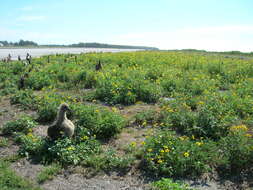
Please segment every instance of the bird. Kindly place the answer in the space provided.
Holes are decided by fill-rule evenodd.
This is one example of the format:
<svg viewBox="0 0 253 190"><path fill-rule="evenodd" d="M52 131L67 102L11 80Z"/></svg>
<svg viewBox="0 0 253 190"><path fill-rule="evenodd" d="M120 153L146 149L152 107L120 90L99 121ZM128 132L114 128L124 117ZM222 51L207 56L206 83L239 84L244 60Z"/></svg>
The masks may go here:
<svg viewBox="0 0 253 190"><path fill-rule="evenodd" d="M67 118L67 111L71 111L68 104L64 103L63 103L59 106L58 111L58 113L56 119L53 124L48 127L47 134L52 140L55 140L63 136L70 138L74 135L75 127L75 126L72 122L72 121Z"/></svg>

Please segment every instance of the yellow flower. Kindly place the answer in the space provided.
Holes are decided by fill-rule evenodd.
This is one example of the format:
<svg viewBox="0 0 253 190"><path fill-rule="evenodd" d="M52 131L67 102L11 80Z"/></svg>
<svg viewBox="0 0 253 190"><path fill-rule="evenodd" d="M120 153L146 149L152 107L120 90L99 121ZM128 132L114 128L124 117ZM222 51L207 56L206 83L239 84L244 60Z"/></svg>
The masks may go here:
<svg viewBox="0 0 253 190"><path fill-rule="evenodd" d="M32 133L28 133L27 136L29 137L33 137L33 134Z"/></svg>
<svg viewBox="0 0 253 190"><path fill-rule="evenodd" d="M166 154L167 153L171 151L167 148L168 149L165 149Z"/></svg>
<svg viewBox="0 0 253 190"><path fill-rule="evenodd" d="M118 112L118 109L116 107L112 107L112 111L114 112Z"/></svg>
<svg viewBox="0 0 253 190"><path fill-rule="evenodd" d="M31 127L29 130L28 128L28 132L31 133L33 133L31 132L33 131Z"/></svg>
<svg viewBox="0 0 253 190"><path fill-rule="evenodd" d="M174 112L174 110L169 107L167 107L166 111L167 109L167 112Z"/></svg>
<svg viewBox="0 0 253 190"><path fill-rule="evenodd" d="M150 152L154 151L150 148L146 151Z"/></svg>
<svg viewBox="0 0 253 190"><path fill-rule="evenodd" d="M131 142L131 146L134 147L136 146L136 142Z"/></svg>
<svg viewBox="0 0 253 190"><path fill-rule="evenodd" d="M203 105L205 103L203 101L199 101L198 103L199 105Z"/></svg>
<svg viewBox="0 0 253 190"><path fill-rule="evenodd" d="M82 140L88 140L90 138L88 136L84 136L83 135Z"/></svg>
<svg viewBox="0 0 253 190"><path fill-rule="evenodd" d="M195 136L193 134L192 137L193 141L195 138Z"/></svg>
<svg viewBox="0 0 253 190"><path fill-rule="evenodd" d="M246 125L237 125L239 126L234 126L230 127L230 131L234 131L232 132L239 131L248 131L248 129Z"/></svg>
<svg viewBox="0 0 253 190"><path fill-rule="evenodd" d="M69 151L75 150L75 147L71 146L66 149Z"/></svg>
<svg viewBox="0 0 253 190"><path fill-rule="evenodd" d="M248 134L245 134L246 137L252 137L252 134L246 133Z"/></svg>
<svg viewBox="0 0 253 190"><path fill-rule="evenodd" d="M179 139L183 141L184 140L188 139L188 137L186 136L180 136Z"/></svg>
<svg viewBox="0 0 253 190"><path fill-rule="evenodd" d="M131 96L132 95L131 91L128 91L127 96Z"/></svg>
<svg viewBox="0 0 253 190"><path fill-rule="evenodd" d="M97 109L94 111L97 113L100 111Z"/></svg>
<svg viewBox="0 0 253 190"><path fill-rule="evenodd" d="M163 163L163 160L160 159L156 162L160 164Z"/></svg>
<svg viewBox="0 0 253 190"><path fill-rule="evenodd" d="M160 153L164 153L164 152L163 148L161 151L160 149Z"/></svg>
<svg viewBox="0 0 253 190"><path fill-rule="evenodd" d="M157 127L159 125L156 123L154 123L154 127Z"/></svg>
<svg viewBox="0 0 253 190"><path fill-rule="evenodd" d="M146 144L143 140L141 143L141 145L145 145Z"/></svg>
<svg viewBox="0 0 253 190"><path fill-rule="evenodd" d="M142 126L146 126L147 122L145 120L142 124Z"/></svg>
<svg viewBox="0 0 253 190"><path fill-rule="evenodd" d="M197 142L195 143L198 147L199 146L203 145L203 142Z"/></svg>
<svg viewBox="0 0 253 190"><path fill-rule="evenodd" d="M183 155L185 156L183 157L189 157L190 154L187 152L186 151Z"/></svg>

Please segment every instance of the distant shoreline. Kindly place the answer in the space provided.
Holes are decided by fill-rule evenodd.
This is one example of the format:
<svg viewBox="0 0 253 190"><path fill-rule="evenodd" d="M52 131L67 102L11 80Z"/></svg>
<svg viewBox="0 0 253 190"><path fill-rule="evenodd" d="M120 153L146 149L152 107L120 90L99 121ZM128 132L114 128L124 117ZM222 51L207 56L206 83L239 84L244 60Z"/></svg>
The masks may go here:
<svg viewBox="0 0 253 190"><path fill-rule="evenodd" d="M10 48L2 47L0 49L0 59L6 58L10 53L12 60L17 60L20 55L21 59L25 59L27 53L28 53L33 57L39 57L48 55L63 54L75 54L88 53L97 52L95 53L106 52L114 53L119 52L127 52L142 51L146 51L142 49L128 49L108 48L91 48L71 47L24 47L14 47Z"/></svg>

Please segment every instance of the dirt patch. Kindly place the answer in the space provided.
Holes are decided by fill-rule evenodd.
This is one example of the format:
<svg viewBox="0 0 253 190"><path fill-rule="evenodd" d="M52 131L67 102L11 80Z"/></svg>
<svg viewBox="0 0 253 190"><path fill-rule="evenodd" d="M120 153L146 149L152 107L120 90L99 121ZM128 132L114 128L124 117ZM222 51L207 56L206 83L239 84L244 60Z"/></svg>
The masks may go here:
<svg viewBox="0 0 253 190"><path fill-rule="evenodd" d="M19 175L25 178L27 178L34 182L36 181L36 178L38 174L43 168L44 166L39 164L33 163L29 161L25 158L19 160L14 163L11 164L11 168Z"/></svg>
<svg viewBox="0 0 253 190"><path fill-rule="evenodd" d="M20 107L15 105L11 105L8 97L5 97L1 100L0 105L0 127L2 127L5 123L14 119L17 119L20 115L25 114L34 116L36 113L36 112L29 110L24 110Z"/></svg>
<svg viewBox="0 0 253 190"><path fill-rule="evenodd" d="M146 190L148 189L148 185L142 180L135 177L130 176L119 178L121 177L115 176L108 176L106 175L102 176L98 176L94 178L86 179L83 175L79 174L71 174L67 176L61 175L59 175L52 180L53 181L48 181L44 183L41 187L46 190L79 190L83 189L88 190Z"/></svg>
<svg viewBox="0 0 253 190"><path fill-rule="evenodd" d="M110 146L114 147L119 150L124 148L132 143L136 144L133 146L139 146L143 145L141 143L145 140L147 136L149 136L154 133L155 129L150 126L147 126L143 128L141 127L135 126L137 127L130 127L123 129L123 131L119 134L117 138L110 141L109 144Z"/></svg>
<svg viewBox="0 0 253 190"><path fill-rule="evenodd" d="M18 146L12 143L11 144L5 147L0 147L0 154L3 159L3 157L7 157L11 156L16 155L19 148Z"/></svg>
<svg viewBox="0 0 253 190"><path fill-rule="evenodd" d="M127 118L131 118L132 117L136 114L144 111L151 110L159 111L160 110L158 105L154 104L155 105L151 105L142 103L137 103L137 104L130 106L126 106L121 108L120 113L122 115Z"/></svg>

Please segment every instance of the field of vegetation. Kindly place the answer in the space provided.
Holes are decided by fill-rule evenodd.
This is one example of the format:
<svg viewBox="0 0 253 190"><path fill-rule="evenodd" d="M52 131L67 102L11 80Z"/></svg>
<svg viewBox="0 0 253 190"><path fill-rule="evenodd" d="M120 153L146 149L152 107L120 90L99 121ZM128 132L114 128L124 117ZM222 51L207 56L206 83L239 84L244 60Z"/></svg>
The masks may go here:
<svg viewBox="0 0 253 190"><path fill-rule="evenodd" d="M8 63L0 62L0 101L7 101L28 113L32 111L34 115L24 114L12 120L4 123L1 129L2 136L0 146L8 146L8 141L14 141L19 147L18 156L27 158L50 167L37 177L40 184L70 166L80 166L93 175L99 172L117 172L123 175L133 170L140 172L144 176L150 176L160 181L152 182L153 189L188 189L183 185L176 184L168 178L200 178L204 176L213 176L224 177L236 175L243 175L248 183L252 183L252 177L245 177L252 174L253 160L253 58L197 52L177 52L145 51L147 52L115 53L90 53L78 55L54 55L33 59L31 65L25 66L23 61L15 61ZM45 128L55 120L58 106L64 102L68 103L72 111L68 116L76 126L74 138L65 138L54 141L49 140L46 135L38 133L38 128ZM20 79L25 73L29 74L24 79L24 88L18 89ZM95 67L99 60L102 64L102 69L96 72Z"/></svg>

